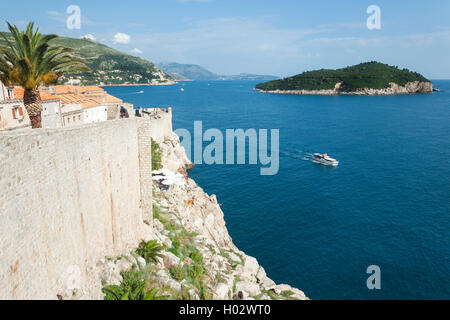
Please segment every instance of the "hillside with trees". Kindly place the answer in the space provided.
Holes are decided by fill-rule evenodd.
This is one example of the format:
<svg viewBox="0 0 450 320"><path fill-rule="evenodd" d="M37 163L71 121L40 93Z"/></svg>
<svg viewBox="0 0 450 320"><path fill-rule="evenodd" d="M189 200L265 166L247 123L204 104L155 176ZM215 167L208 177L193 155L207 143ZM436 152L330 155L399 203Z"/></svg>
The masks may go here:
<svg viewBox="0 0 450 320"><path fill-rule="evenodd" d="M335 70L329 69L324 69L305 72L295 76L259 84L255 87L261 91L290 90L334 90L337 83L342 83L339 90L343 92L353 92L363 88L372 89L384 89L390 87L390 83L394 83L403 86L410 82L418 81L421 82L431 82L419 73L377 62L368 62L353 66Z"/></svg>
<svg viewBox="0 0 450 320"><path fill-rule="evenodd" d="M58 37L50 42L51 45L68 47L74 49L74 55L84 60L92 72L67 73L59 82L63 83L71 79L79 80L81 85L103 85L126 84L148 84L154 82L163 84L172 80L172 78L164 72L160 71L154 64L147 60L124 53L97 42L87 39L79 39L63 37ZM6 43L0 36L0 45ZM10 37L10 33L2 33L8 37Z"/></svg>

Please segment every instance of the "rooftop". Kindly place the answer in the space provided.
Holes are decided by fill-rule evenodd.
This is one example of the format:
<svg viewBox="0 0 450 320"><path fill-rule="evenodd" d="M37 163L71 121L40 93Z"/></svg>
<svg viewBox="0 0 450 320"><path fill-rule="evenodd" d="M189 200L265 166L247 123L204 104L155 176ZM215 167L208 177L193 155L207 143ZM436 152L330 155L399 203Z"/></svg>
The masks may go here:
<svg viewBox="0 0 450 320"><path fill-rule="evenodd" d="M60 98L54 95L44 92L42 92L41 90L40 95L42 101L53 100L59 100ZM18 100L23 100L24 96L24 90L23 88L15 87L14 90L14 98Z"/></svg>
<svg viewBox="0 0 450 320"><path fill-rule="evenodd" d="M40 96L42 101L56 100L60 100L62 105L66 105L70 104L79 105L83 108L89 108L99 106L106 103L120 103L124 101L107 93L101 88L97 86L86 86L86 87L70 85L56 85L54 86L46 87L40 89ZM24 96L24 89L20 87L14 87L14 100L23 100Z"/></svg>
<svg viewBox="0 0 450 320"><path fill-rule="evenodd" d="M104 103L121 103L122 100L106 93L103 89L97 86L86 86L86 87L70 85L56 85L58 86L53 86L47 89L50 93L54 93L61 101L62 104L80 104L84 108L88 108L102 105Z"/></svg>

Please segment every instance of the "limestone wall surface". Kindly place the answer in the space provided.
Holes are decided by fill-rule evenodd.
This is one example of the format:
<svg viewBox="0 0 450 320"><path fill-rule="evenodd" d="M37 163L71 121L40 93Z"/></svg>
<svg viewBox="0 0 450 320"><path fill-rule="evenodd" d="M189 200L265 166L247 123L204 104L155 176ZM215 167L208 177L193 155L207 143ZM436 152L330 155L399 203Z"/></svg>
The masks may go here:
<svg viewBox="0 0 450 320"><path fill-rule="evenodd" d="M151 109L144 109L143 117L151 121L152 138L159 144L163 143L166 137L169 137L173 135L172 122L172 108L164 109L160 109L155 108Z"/></svg>
<svg viewBox="0 0 450 320"><path fill-rule="evenodd" d="M151 220L152 211L151 168L150 119L127 119L61 129L0 133L0 248L0 299L56 299L58 293L65 293L76 288L86 288L85 298L102 299L101 283L90 283L99 277L92 276L97 261L109 255L117 255L128 247L136 247L139 241L151 235L151 227L143 222Z"/></svg>

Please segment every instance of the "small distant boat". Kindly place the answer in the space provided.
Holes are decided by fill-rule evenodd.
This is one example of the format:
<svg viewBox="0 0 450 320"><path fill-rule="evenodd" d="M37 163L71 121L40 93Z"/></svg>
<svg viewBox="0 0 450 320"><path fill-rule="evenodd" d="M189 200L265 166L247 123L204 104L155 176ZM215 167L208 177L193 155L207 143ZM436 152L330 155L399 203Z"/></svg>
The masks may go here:
<svg viewBox="0 0 450 320"><path fill-rule="evenodd" d="M186 90L183 88L181 88L180 91L183 92Z"/></svg>
<svg viewBox="0 0 450 320"><path fill-rule="evenodd" d="M145 92L142 90L137 93L143 94Z"/></svg>
<svg viewBox="0 0 450 320"><path fill-rule="evenodd" d="M323 154L315 153L312 157L313 162L325 165L333 166L337 166L339 165L339 161L330 157L326 154Z"/></svg>

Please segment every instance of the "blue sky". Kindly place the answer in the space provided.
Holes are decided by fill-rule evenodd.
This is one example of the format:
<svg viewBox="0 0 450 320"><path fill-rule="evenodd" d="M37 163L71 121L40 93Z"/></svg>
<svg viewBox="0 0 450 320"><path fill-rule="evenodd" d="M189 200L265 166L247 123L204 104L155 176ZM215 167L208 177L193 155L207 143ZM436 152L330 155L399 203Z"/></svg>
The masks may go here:
<svg viewBox="0 0 450 320"><path fill-rule="evenodd" d="M319 1L287 0L268 1L264 0L205 0L111 1L92 0L52 1L42 0L38 1L22 1L20 6L13 2L2 6L0 14L1 30L6 30L5 19L23 28L28 21L35 21L43 32L75 37L91 35L97 40L122 51L143 57L155 62L170 61L199 64L219 74L253 73L286 76L317 68L337 68L362 62L374 60L415 70L432 79L450 79L450 0L433 0L425 1L363 0ZM67 7L71 5L77 5L81 8L82 24L80 30L70 30L66 28ZM374 4L381 8L381 30L369 30L365 24L369 16L366 12L367 7Z"/></svg>

